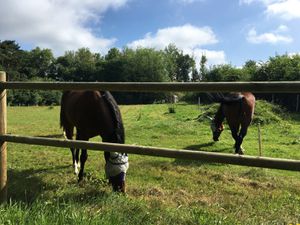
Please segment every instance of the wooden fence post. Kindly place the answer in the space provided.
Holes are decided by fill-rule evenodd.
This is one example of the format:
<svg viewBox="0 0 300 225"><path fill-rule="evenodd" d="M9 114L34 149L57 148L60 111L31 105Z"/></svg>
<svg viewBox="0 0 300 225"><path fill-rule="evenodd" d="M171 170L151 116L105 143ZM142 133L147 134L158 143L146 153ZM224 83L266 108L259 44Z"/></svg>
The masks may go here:
<svg viewBox="0 0 300 225"><path fill-rule="evenodd" d="M258 136L259 150L259 155L261 158L262 154L262 145L261 134L260 123L258 123Z"/></svg>
<svg viewBox="0 0 300 225"><path fill-rule="evenodd" d="M0 204L5 204L7 201L7 155L6 142L1 141L0 144ZM7 119L6 110L7 112L6 105L7 101L6 100L6 90L1 88L0 93L0 134L6 134L6 128L7 124L6 117ZM6 73L2 71L0 71L0 82L6 82Z"/></svg>

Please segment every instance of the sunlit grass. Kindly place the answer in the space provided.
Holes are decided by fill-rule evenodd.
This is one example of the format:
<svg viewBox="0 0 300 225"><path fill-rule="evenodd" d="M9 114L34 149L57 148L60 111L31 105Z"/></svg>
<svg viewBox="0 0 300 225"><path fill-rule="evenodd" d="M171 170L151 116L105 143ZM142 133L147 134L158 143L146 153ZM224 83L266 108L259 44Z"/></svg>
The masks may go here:
<svg viewBox="0 0 300 225"><path fill-rule="evenodd" d="M127 196L112 193L104 178L104 161L102 153L89 151L84 184L78 185L71 165L71 156L68 149L15 144L8 143L9 204L0 208L0 224L219 224L274 224L295 223L300 221L300 177L298 172L254 168L157 157L130 155L130 166L127 177ZM175 113L169 113L167 104L121 106L126 132L126 143L132 144L228 153L233 153L233 141L227 125L218 143L213 143L208 120L199 120L199 115L214 110L207 106L203 106L200 111L196 105L177 104ZM275 114L277 119L261 126L263 150L263 156L300 159L300 124L298 115ZM34 136L61 137L62 132L59 126L59 107L8 107L8 133ZM258 155L257 124L252 124L243 145L248 155ZM264 106L257 105L260 119L270 114L271 108L263 115ZM93 141L100 141L99 137Z"/></svg>

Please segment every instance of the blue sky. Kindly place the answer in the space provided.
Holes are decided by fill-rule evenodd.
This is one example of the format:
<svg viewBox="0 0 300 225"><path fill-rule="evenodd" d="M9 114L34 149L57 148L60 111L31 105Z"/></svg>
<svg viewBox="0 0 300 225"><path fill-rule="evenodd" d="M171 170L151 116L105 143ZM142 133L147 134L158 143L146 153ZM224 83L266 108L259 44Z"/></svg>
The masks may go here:
<svg viewBox="0 0 300 225"><path fill-rule="evenodd" d="M22 48L28 50L38 46L52 49L56 56L61 55L67 50L75 50L81 47L88 47L94 52L100 52L104 54L112 47L122 48L128 46L133 48L142 47L152 47L158 49L162 49L170 43L174 44L185 53L191 54L198 62L202 54L206 55L210 64L230 63L236 66L242 66L247 60L266 61L270 56L287 53L291 54L300 53L300 0L169 0L62 0L0 0L0 40L11 39L16 40Z"/></svg>

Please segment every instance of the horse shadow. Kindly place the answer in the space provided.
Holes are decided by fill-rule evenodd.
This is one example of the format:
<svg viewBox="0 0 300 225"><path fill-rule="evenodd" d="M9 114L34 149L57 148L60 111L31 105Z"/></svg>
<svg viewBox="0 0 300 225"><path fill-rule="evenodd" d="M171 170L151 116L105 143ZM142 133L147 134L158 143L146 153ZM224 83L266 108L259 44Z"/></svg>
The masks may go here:
<svg viewBox="0 0 300 225"><path fill-rule="evenodd" d="M201 160L195 160L179 159L175 159L173 163L174 165L189 166L194 166L213 165L222 165L218 163L209 162ZM203 144L190 145L183 148L183 149L187 150L202 151L208 152L207 149L207 148L212 146L215 145L215 142L211 141L212 142L202 143ZM210 150L210 152L224 153L228 153L233 150L231 149L233 148L217 148L219 149Z"/></svg>

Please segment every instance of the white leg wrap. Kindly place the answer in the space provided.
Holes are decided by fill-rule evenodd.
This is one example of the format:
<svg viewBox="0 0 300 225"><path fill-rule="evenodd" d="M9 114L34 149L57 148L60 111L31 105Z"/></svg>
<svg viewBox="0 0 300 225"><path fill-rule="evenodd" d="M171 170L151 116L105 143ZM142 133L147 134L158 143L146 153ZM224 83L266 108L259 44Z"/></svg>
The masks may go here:
<svg viewBox="0 0 300 225"><path fill-rule="evenodd" d="M74 168L74 172L77 176L79 174L80 164L80 162L76 162L75 160Z"/></svg>

